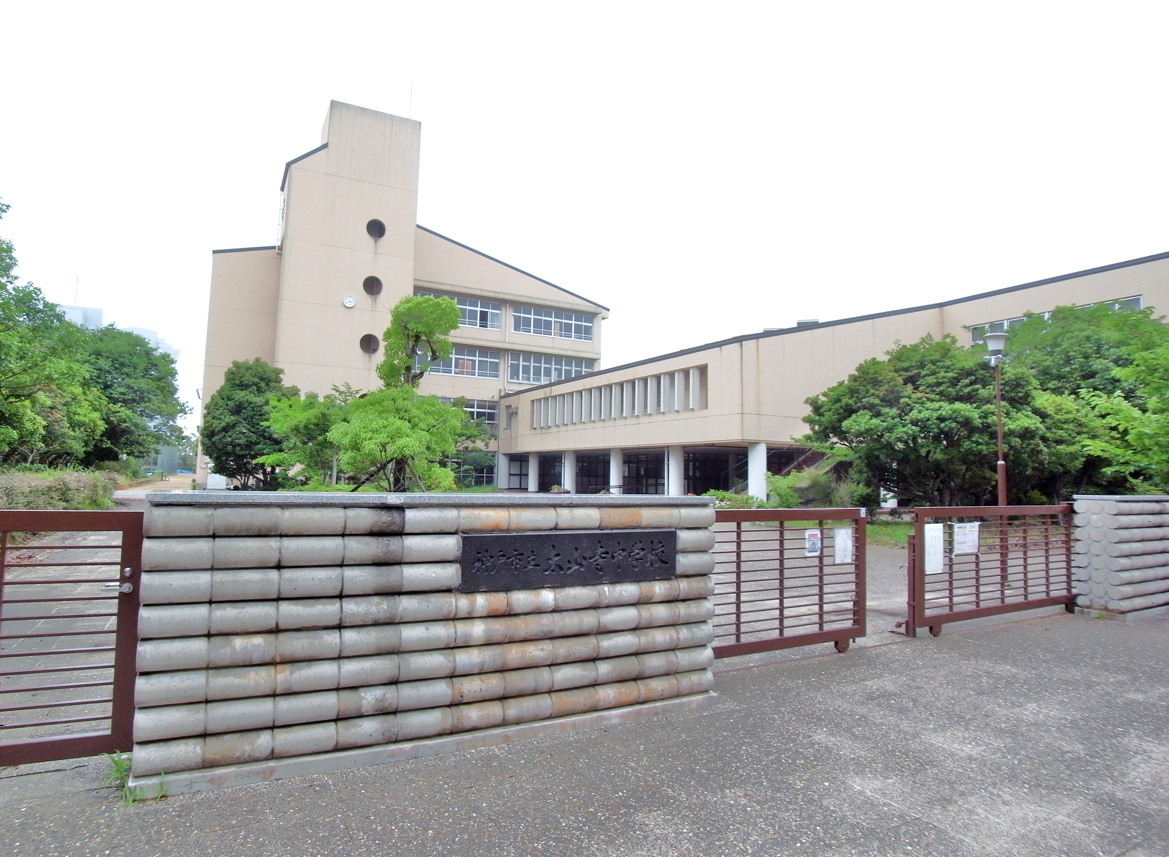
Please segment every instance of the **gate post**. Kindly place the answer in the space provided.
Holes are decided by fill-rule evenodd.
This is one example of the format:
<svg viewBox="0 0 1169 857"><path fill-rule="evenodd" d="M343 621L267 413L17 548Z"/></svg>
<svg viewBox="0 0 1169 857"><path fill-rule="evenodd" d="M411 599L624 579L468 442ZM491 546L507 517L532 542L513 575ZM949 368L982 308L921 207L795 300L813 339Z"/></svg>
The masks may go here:
<svg viewBox="0 0 1169 857"><path fill-rule="evenodd" d="M907 565L907 611L905 625L905 635L912 638L917 637L916 613L922 597L918 582L918 571L919 565L917 553L918 537L915 533L909 535L907 541L908 560Z"/></svg>

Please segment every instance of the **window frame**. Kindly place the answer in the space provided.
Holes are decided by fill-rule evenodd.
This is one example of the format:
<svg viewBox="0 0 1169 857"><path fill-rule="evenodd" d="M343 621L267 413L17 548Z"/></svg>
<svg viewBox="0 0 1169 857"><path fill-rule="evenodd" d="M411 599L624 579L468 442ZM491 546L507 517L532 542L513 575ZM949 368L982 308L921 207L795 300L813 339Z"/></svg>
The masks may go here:
<svg viewBox="0 0 1169 857"><path fill-rule="evenodd" d="M524 305L516 305L511 308L512 330L517 333L590 342L594 340L595 315Z"/></svg>
<svg viewBox="0 0 1169 857"><path fill-rule="evenodd" d="M550 354L535 352L509 351L507 363L507 379L508 383L541 384L567 380L591 373L595 367L595 361L589 358ZM534 377L538 367L540 371L539 378Z"/></svg>
<svg viewBox="0 0 1169 857"><path fill-rule="evenodd" d="M497 379L500 377L500 351L493 349L486 349L469 346L455 346L449 359L432 363L428 371L429 374L463 377L471 377ZM471 371L462 371L465 367ZM494 372L489 368L494 365Z"/></svg>

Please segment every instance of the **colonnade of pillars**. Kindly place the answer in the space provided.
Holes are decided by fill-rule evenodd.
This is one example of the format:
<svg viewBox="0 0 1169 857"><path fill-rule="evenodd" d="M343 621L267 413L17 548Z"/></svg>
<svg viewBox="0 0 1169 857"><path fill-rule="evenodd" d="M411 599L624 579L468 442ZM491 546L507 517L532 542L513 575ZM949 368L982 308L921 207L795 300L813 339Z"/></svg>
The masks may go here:
<svg viewBox="0 0 1169 857"><path fill-rule="evenodd" d="M750 443L747 448L747 491L754 498L767 499L767 443ZM667 446L665 450L665 495L680 496L686 494L685 453L683 446ZM608 486L610 493L621 493L625 480L625 450L612 448L608 453L609 469ZM560 485L570 493L577 493L577 451L564 451L562 457ZM540 483L540 453L528 453L526 488L528 492L538 492ZM497 464L498 481L501 487L521 487L510 483L510 472L507 456L500 454Z"/></svg>

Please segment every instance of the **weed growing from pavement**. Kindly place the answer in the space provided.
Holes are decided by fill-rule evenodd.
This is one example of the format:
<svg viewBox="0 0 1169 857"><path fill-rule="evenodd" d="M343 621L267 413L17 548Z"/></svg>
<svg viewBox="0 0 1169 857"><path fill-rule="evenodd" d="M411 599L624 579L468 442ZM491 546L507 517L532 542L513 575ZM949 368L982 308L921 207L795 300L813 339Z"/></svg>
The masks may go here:
<svg viewBox="0 0 1169 857"><path fill-rule="evenodd" d="M112 753L103 754L111 767L107 773L104 784L119 790L121 801L125 804L131 804L142 798L141 789L131 788L129 784L132 760L130 754L116 751Z"/></svg>
<svg viewBox="0 0 1169 857"><path fill-rule="evenodd" d="M129 780L131 775L132 759L131 754L114 751L116 752L103 754L112 768L107 772L104 784L117 789L120 793L120 799L123 804L129 805L148 798L142 787L130 787ZM152 798L158 800L165 799L167 792L165 781L165 775L160 775L157 793Z"/></svg>

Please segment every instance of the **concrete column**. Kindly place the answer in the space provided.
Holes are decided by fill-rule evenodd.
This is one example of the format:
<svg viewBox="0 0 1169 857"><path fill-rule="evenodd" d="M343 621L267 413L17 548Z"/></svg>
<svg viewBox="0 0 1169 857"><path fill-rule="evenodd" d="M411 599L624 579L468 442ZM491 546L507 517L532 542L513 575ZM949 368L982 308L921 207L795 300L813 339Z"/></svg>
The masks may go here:
<svg viewBox="0 0 1169 857"><path fill-rule="evenodd" d="M619 449L611 449L609 459L609 487L610 493L623 493L622 489L624 474L624 463L623 450Z"/></svg>
<svg viewBox="0 0 1169 857"><path fill-rule="evenodd" d="M508 456L500 452L496 452L495 484L497 488L504 489L508 488L509 484L509 467Z"/></svg>
<svg viewBox="0 0 1169 857"><path fill-rule="evenodd" d="M668 446L666 452L666 494L672 496L681 496L685 494L684 459L684 451L682 446Z"/></svg>
<svg viewBox="0 0 1169 857"><path fill-rule="evenodd" d="M528 482L527 490L530 492L538 492L539 488L539 453L529 453Z"/></svg>
<svg viewBox="0 0 1169 857"><path fill-rule="evenodd" d="M767 483L766 479L767 467L767 447L765 443L751 443L748 447L748 494L755 499L767 500Z"/></svg>
<svg viewBox="0 0 1169 857"><path fill-rule="evenodd" d="M576 455L575 451L565 451L562 456L562 487L575 494L577 490L576 483Z"/></svg>

